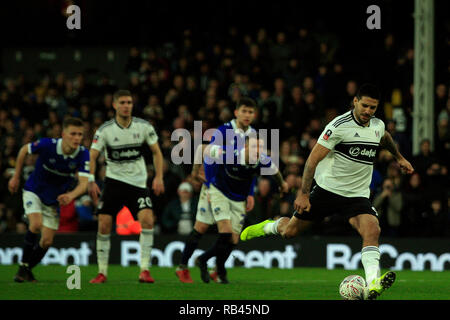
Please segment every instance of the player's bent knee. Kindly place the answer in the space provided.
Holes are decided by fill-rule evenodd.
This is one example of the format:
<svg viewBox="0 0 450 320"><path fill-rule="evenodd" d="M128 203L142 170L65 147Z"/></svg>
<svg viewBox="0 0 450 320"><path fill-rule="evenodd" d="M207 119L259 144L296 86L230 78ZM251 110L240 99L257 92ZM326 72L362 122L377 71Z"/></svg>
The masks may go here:
<svg viewBox="0 0 450 320"><path fill-rule="evenodd" d="M205 234L209 228L210 225L197 221L196 221L194 225L194 229L199 233L201 234Z"/></svg>
<svg viewBox="0 0 450 320"><path fill-rule="evenodd" d="M29 230L34 233L40 233L40 232L42 228L42 222L33 222L35 223L31 223L29 227Z"/></svg>
<svg viewBox="0 0 450 320"><path fill-rule="evenodd" d="M53 243L53 239L51 238L42 238L41 242L40 244L43 249L46 249L50 247Z"/></svg>
<svg viewBox="0 0 450 320"><path fill-rule="evenodd" d="M110 234L112 229L112 225L110 224L100 224L99 222L98 228L98 232L101 234Z"/></svg>
<svg viewBox="0 0 450 320"><path fill-rule="evenodd" d="M154 224L153 211L149 209L144 209L140 211L139 211L137 215L139 221L143 229L153 229Z"/></svg>
<svg viewBox="0 0 450 320"><path fill-rule="evenodd" d="M154 224L153 221L154 220L142 220L141 222L140 220L141 226L144 229L153 229Z"/></svg>
<svg viewBox="0 0 450 320"><path fill-rule="evenodd" d="M112 216L104 214L100 214L99 216L98 223L98 233L103 234L110 234L112 229Z"/></svg>

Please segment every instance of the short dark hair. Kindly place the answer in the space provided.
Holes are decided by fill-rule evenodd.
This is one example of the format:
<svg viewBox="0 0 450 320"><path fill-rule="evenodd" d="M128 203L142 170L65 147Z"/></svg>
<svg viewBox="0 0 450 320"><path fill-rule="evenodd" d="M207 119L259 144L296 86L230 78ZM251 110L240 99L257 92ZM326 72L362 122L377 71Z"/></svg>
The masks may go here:
<svg viewBox="0 0 450 320"><path fill-rule="evenodd" d="M367 83L362 85L361 85L359 89L356 96L359 101L363 96L369 97L373 99L380 100L380 94L379 90L376 86L372 84Z"/></svg>
<svg viewBox="0 0 450 320"><path fill-rule="evenodd" d="M83 127L84 123L83 122L80 118L71 117L67 117L63 122L63 129L65 129L69 126Z"/></svg>
<svg viewBox="0 0 450 320"><path fill-rule="evenodd" d="M128 90L119 90L115 92L113 96L113 100L116 101L121 97L124 96L129 96L131 97L132 95L130 91Z"/></svg>
<svg viewBox="0 0 450 320"><path fill-rule="evenodd" d="M244 97L240 99L239 100L236 105L236 109L238 109L243 105L247 107L256 108L256 102L251 98L248 97Z"/></svg>

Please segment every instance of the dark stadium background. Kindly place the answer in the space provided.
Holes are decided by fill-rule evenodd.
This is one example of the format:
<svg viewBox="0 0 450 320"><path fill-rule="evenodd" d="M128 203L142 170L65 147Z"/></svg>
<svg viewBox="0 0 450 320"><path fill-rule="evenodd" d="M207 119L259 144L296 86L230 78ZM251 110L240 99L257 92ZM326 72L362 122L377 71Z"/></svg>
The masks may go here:
<svg viewBox="0 0 450 320"><path fill-rule="evenodd" d="M223 48L237 44L236 55L244 55L243 36L249 33L254 39L258 29L265 28L270 39L275 39L277 32L282 31L286 33L289 44L293 43L299 29L304 27L313 35L323 35L338 44L329 72L335 64L341 64L344 68L340 90L345 93L347 81L355 80L357 84L372 82L378 84L383 91L382 104L391 100L392 90L399 87L405 101L412 98L408 95L409 85L413 82L411 61L407 59L407 51L414 46L413 1L233 1L129 1L118 3L107 1L73 1L82 9L81 30L67 30L65 17L62 13L70 1L40 1L3 2L0 6L1 61L0 66L0 92L7 91L5 79L19 77L10 61L12 52L19 50L26 56L29 52L57 50L71 52L76 49L84 50L117 48L118 58L127 59L129 48L136 47L143 51L151 48L159 50L169 43L179 49L186 30L190 30L196 49L210 52L213 45L218 43ZM437 150L436 159L443 171L438 180L428 180L424 172L423 186L431 195L425 201L424 211L419 213L414 226L404 225L399 228L390 228L385 220L382 226L388 236L446 237L450 236L448 204L449 187L448 180L448 150L435 139ZM449 36L448 1L435 1L435 85L444 84L446 97L443 104L435 104L435 117L448 106L449 78ZM114 84L129 86L129 76L124 65L114 65L114 70L105 70L93 68L72 72L74 65L67 63L67 69L52 69L52 65L41 68L21 70L30 87L37 86L44 76L49 76L52 83L59 72L65 72L67 78L74 79L78 73L84 73L94 87L103 74L108 74ZM0 232L13 233L24 229L15 229L10 219L20 223L20 198L12 198L7 194L5 172L11 167L4 157L1 166L1 210L0 219L4 226ZM317 234L332 235L355 235L344 222L331 219L314 230ZM405 68L389 69L385 63L387 55L383 45L387 34L393 34L395 46L393 66L401 59L406 60ZM373 3L381 7L381 30L367 30L366 23L368 16L366 8ZM154 199L160 222L163 210L171 200L176 199L176 188L169 189L164 199ZM438 221L430 212L431 201L435 198L435 189L441 196L441 211ZM177 183L186 178L187 167L184 173L174 170L168 177ZM0 102L0 110L7 110L8 117L17 117L10 112L12 106L7 99ZM85 102L92 106L103 99L94 93ZM268 77L269 81L263 87L271 91L274 78L283 74L275 74ZM221 83L224 98L232 106L232 101L225 95L230 83ZM157 129L170 131L172 124L165 115L165 127L161 125ZM383 180L387 175L388 164L384 163L379 165ZM407 194L407 181L403 177L400 190ZM1 131L0 146L5 146L5 131ZM383 108L379 108L377 115L387 121ZM237 36L231 39L229 34L232 27L236 28ZM405 135L411 139L411 118ZM380 192L381 184L373 191L373 198ZM198 121L195 107L191 107L194 119ZM170 72L168 84L172 81L176 72ZM314 69L310 77L316 79L318 71ZM299 142L303 135L297 132L294 136ZM177 232L163 227L161 231L171 233ZM76 110L82 103L80 99L73 106ZM404 151L411 160L413 155L407 152L410 145ZM8 206L13 208L13 214L7 212ZM334 104L333 97L324 98ZM301 61L308 66L311 61ZM20 147L21 142L17 140L16 147ZM177 62L169 61L169 67ZM346 108L341 104L335 108ZM261 218L256 212L255 219ZM323 128L322 124L314 132ZM289 208L283 211L288 214Z"/></svg>

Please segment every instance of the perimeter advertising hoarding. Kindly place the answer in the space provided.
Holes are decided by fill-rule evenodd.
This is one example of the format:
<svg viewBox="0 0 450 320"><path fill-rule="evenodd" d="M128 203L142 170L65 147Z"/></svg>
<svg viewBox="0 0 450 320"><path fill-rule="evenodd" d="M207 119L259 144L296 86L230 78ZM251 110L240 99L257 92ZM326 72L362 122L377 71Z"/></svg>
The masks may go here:
<svg viewBox="0 0 450 320"><path fill-rule="evenodd" d="M227 261L227 267L241 266L246 268L259 267L268 268L325 267L329 269L343 268L348 270L352 270L363 267L360 261L361 241L359 237L298 237L292 240L285 240L273 237L268 237L239 243ZM417 271L426 270L439 271L450 270L450 239L414 238L383 238L380 245L381 257L381 267L394 270L413 270ZM50 248L42 263L66 265L75 264L81 266L96 263L95 243L96 233L80 233L78 234L58 234L55 238L54 246ZM152 266L175 267L179 262L184 245L185 237L174 235L156 235L152 254ZM138 236L124 236L112 235L111 241L110 263L125 266L137 265L140 257ZM21 257L22 251L23 235L3 234L0 238L0 264L8 265L17 263ZM202 253L216 239L215 235L207 234L202 239L199 247L189 261L190 266L193 267L195 257ZM209 262L212 268L215 262L212 258Z"/></svg>

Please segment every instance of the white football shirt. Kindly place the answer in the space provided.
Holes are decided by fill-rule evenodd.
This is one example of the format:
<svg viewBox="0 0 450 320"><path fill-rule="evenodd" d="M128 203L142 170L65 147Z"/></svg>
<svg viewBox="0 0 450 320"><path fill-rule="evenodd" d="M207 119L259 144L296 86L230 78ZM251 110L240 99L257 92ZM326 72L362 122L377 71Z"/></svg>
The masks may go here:
<svg viewBox="0 0 450 320"><path fill-rule="evenodd" d="M145 144L152 145L158 142L158 137L153 126L146 120L136 117L132 117L132 121L128 127L123 127L118 124L115 118L106 122L96 131L91 147L101 152L105 150L106 166L106 177L121 181L138 187L147 188L147 171L143 154L143 150Z"/></svg>
<svg viewBox="0 0 450 320"><path fill-rule="evenodd" d="M376 158L378 146L385 132L385 125L382 120L375 118L370 119L369 126L365 127L356 121L353 114L353 109L335 118L327 125L318 139L318 143L331 150L326 157L317 165L314 178L320 187L331 192L347 197L364 197L369 198L370 194L369 186L371 182L373 169L373 164Z"/></svg>

